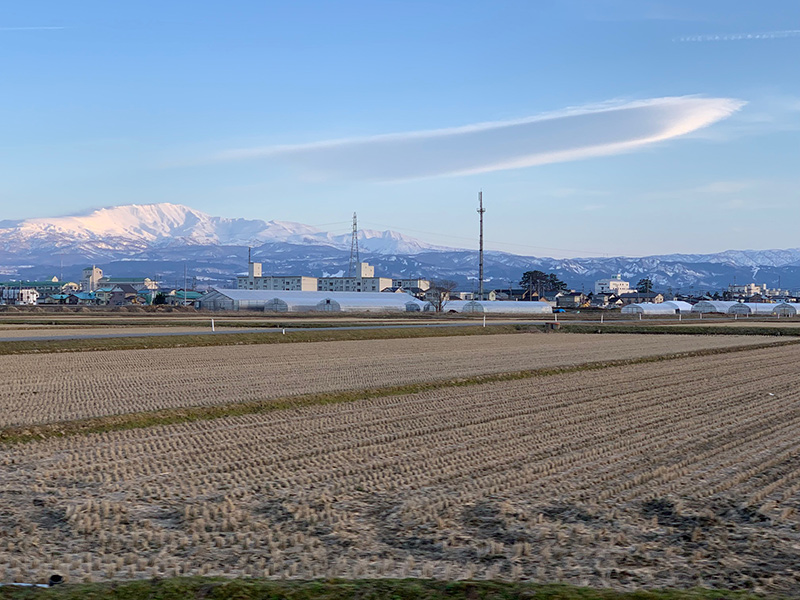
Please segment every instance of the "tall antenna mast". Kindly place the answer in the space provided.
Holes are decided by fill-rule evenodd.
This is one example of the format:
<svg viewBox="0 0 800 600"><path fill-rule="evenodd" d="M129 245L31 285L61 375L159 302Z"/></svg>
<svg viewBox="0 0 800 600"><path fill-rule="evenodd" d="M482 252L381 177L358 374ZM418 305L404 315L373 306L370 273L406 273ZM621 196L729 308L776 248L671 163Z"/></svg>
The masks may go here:
<svg viewBox="0 0 800 600"><path fill-rule="evenodd" d="M484 298L483 293L484 270L483 253L483 216L486 211L483 207L482 200L482 190L479 193L479 207L477 210L480 216L479 252L479 289L478 300L482 302Z"/></svg>
<svg viewBox="0 0 800 600"><path fill-rule="evenodd" d="M358 244L358 235L357 216L354 211L353 215L352 232L350 257L348 272L348 277L353 277L358 268L360 262Z"/></svg>

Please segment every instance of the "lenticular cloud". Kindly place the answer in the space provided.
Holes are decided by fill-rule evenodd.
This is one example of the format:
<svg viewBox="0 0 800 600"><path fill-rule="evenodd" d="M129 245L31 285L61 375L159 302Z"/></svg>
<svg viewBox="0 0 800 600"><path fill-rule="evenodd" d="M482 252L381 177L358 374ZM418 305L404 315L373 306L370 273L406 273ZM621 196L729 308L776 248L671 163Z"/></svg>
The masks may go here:
<svg viewBox="0 0 800 600"><path fill-rule="evenodd" d="M452 175L471 174L560 162L630 151L639 147L687 134L726 118L743 106L745 102L726 98L666 97L622 104L587 107L511 121L484 123L454 128L328 141L307 144L233 150L217 155L215 160L238 160L252 158L279 160L321 175L367 180L400 180Z"/></svg>

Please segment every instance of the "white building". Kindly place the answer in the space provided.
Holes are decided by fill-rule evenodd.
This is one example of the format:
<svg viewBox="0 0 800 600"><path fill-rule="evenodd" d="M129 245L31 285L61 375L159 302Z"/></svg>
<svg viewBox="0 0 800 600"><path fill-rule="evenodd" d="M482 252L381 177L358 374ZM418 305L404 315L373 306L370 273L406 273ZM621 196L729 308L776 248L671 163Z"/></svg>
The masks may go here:
<svg viewBox="0 0 800 600"><path fill-rule="evenodd" d="M728 286L728 292L735 296L742 296L749 297L758 294L762 294L766 292L766 285L760 285L753 283L738 285L733 284Z"/></svg>
<svg viewBox="0 0 800 600"><path fill-rule="evenodd" d="M251 262L248 266L248 275L237 276L237 289L250 290L273 290L296 291L317 291L317 278L305 276L263 276L262 271L262 263L257 263Z"/></svg>
<svg viewBox="0 0 800 600"><path fill-rule="evenodd" d="M358 264L357 271L355 276L342 277L323 277L317 278L317 290L329 292L380 292L393 287L393 279L384 277L375 277L374 272L374 267L365 262Z"/></svg>
<svg viewBox="0 0 800 600"><path fill-rule="evenodd" d="M103 271L94 265L83 269L80 284L81 291L88 292L92 292L101 287L100 281L103 277Z"/></svg>
<svg viewBox="0 0 800 600"><path fill-rule="evenodd" d="M392 287L392 278L374 277L374 268L367 263L360 263L356 276L348 277L272 276L263 276L261 263L249 263L248 275L237 276L237 289L248 290L273 290L310 292L314 291L337 292L381 292Z"/></svg>
<svg viewBox="0 0 800 600"><path fill-rule="evenodd" d="M17 288L10 287L2 289L2 301L7 304L26 305L35 305L37 302L40 294L36 289L30 288Z"/></svg>
<svg viewBox="0 0 800 600"><path fill-rule="evenodd" d="M402 288L405 290L418 289L424 291L428 290L430 288L431 282L428 280L420 278L392 278L392 287L398 288Z"/></svg>
<svg viewBox="0 0 800 600"><path fill-rule="evenodd" d="M618 274L607 279L603 279L595 281L594 288L594 293L599 294L610 293L618 296L624 293L630 292L630 283L621 279L621 274Z"/></svg>

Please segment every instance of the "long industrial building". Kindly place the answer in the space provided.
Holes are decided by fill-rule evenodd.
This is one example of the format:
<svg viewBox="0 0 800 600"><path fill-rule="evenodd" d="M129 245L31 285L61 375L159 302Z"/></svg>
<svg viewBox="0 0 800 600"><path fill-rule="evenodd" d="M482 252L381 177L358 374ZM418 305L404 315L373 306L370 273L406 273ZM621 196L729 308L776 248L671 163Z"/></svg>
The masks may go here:
<svg viewBox="0 0 800 600"><path fill-rule="evenodd" d="M420 278L403 278L375 277L374 267L365 262L358 263L355 273L351 276L330 276L318 277L295 275L264 275L261 263L249 262L248 267L248 275L237 276L237 289L248 290L316 291L329 292L382 292L389 289L401 287L407 290L417 289L424 291L430 287L430 281Z"/></svg>

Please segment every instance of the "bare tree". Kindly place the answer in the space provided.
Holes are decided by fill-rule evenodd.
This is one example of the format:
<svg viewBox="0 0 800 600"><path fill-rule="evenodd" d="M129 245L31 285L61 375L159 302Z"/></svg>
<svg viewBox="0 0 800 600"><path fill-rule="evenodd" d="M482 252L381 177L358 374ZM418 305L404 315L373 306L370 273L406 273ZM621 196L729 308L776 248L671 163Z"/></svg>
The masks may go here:
<svg viewBox="0 0 800 600"><path fill-rule="evenodd" d="M433 305L436 312L443 312L445 306L450 299L450 295L458 286L457 282L450 280L443 279L432 281L427 294L429 299Z"/></svg>

